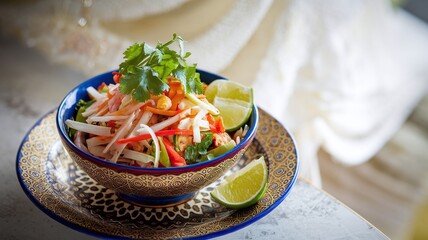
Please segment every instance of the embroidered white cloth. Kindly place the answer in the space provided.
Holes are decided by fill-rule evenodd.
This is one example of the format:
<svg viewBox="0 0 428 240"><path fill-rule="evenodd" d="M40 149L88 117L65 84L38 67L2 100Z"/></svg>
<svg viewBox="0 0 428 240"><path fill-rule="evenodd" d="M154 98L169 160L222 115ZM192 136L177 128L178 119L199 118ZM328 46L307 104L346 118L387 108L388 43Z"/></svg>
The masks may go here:
<svg viewBox="0 0 428 240"><path fill-rule="evenodd" d="M17 4L0 4L1 27L4 32L19 35L29 46L39 48L53 60L68 64L92 75L116 68L121 61L123 50L134 41L164 41L175 32L187 39L187 49L192 52L190 61L197 62L200 68L221 73L233 80L253 85L257 104L277 118L293 132L297 141L301 160L301 175L321 186L317 155L318 149L323 148L337 161L347 164L358 164L368 160L384 145L403 123L418 101L426 93L428 81L428 29L425 24L401 10L393 8L388 0L313 0L267 1L249 0L221 1L154 1L144 0L106 1L37 1Z"/></svg>

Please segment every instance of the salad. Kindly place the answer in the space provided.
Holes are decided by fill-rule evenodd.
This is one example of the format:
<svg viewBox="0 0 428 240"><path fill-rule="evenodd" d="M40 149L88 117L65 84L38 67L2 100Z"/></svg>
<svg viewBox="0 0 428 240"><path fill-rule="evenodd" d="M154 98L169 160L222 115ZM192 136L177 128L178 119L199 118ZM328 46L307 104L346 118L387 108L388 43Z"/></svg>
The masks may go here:
<svg viewBox="0 0 428 240"><path fill-rule="evenodd" d="M224 126L223 118L217 108L207 100L203 90L208 86L200 81L199 74L196 70L196 65L188 65L185 59L191 55L184 51L182 38L174 34L172 40L166 43L158 43L155 48L145 43L131 45L124 53L124 60L119 66L119 71L112 73L113 83L108 84L104 83L96 88L92 87L86 88L90 101L80 100L76 107L77 113L74 119L68 119L65 123L68 127L70 136L79 148L93 155L111 162L142 167L174 167L183 166L209 160L230 150L244 137L248 129L246 125L232 132L227 132ZM168 48L172 43L179 43L179 52Z"/></svg>

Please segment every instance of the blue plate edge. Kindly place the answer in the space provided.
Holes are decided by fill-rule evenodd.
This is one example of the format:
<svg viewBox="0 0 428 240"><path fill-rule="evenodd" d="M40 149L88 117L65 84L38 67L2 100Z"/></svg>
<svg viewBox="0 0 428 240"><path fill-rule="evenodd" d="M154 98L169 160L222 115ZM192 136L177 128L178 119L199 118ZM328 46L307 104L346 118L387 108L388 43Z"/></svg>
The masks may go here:
<svg viewBox="0 0 428 240"><path fill-rule="evenodd" d="M120 239L132 239L119 236L106 234L92 230L84 228L76 224L70 222L54 213L43 205L33 196L21 177L22 172L19 167L19 161L22 155L21 152L23 145L28 139L29 135L33 129L39 125L43 119L50 114L55 112L55 108L41 117L27 132L18 149L16 161L16 174L22 189L29 199L43 212L53 219L62 224L81 233L89 235L97 238ZM232 227L220 231L198 236L194 236L180 239L202 239L200 238L208 239L222 236L244 228L261 219L274 210L277 206L283 202L296 182L300 166L300 162L298 152L298 147L291 133L280 123L292 140L295 146L296 162L296 170L292 179L282 195L277 201L262 212L256 215L252 218Z"/></svg>

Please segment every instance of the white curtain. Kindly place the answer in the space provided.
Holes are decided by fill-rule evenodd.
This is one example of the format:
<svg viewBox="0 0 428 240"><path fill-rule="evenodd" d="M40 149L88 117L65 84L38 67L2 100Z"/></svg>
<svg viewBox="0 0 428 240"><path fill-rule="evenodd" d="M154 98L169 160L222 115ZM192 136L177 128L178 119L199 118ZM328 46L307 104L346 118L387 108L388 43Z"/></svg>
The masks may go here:
<svg viewBox="0 0 428 240"><path fill-rule="evenodd" d="M1 27L4 33L16 34L31 47L37 47L53 60L67 64L91 75L117 68L121 60L123 50L135 40L135 33L127 34L109 26L118 23L136 32L142 32L140 41L145 41L144 36L154 40L158 36L173 35L160 27L147 33L145 22L162 21L171 29L183 30L196 29L198 25L205 24L203 29L190 31L192 35L186 44L188 50L192 52L191 61L197 62L200 68L220 73L228 73L236 80L253 86L257 104L278 119L295 135L301 159L301 175L316 184L321 185L317 155L319 149L323 148L337 161L346 164L358 164L368 160L384 145L403 123L418 101L426 93L428 82L428 28L421 22L400 9L394 8L387 0L312 0L268 1L248 0L222 1L155 1L143 0L107 1L31 1L17 5L0 3ZM198 11L203 11L187 25L175 25L178 18L184 18L183 13L190 15ZM240 68L241 63L248 64L255 68ZM249 78L247 72L252 72Z"/></svg>

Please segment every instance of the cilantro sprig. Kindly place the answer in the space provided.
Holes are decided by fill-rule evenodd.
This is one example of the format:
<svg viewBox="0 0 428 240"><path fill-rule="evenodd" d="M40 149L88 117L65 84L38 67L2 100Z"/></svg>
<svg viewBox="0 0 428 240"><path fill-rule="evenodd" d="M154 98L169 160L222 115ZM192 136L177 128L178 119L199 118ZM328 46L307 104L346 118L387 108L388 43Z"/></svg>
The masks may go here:
<svg viewBox="0 0 428 240"><path fill-rule="evenodd" d="M210 132L206 132L200 143L199 143L195 145L189 145L185 150L185 159L188 164L191 164L196 162L202 155L206 155L208 153L208 149L211 145L213 140L213 134Z"/></svg>
<svg viewBox="0 0 428 240"><path fill-rule="evenodd" d="M136 101L143 102L150 99L150 94L155 95L162 94L165 90L169 90L168 79L171 76L181 81L185 94L192 93L198 94L202 93L202 85L199 74L196 71L196 64L188 65L185 60L192 54L189 52L184 52L184 40L179 36L173 33L173 38L169 41L165 43L158 43L154 48L146 43L136 43L130 46L124 53L124 60L119 66L119 73L122 75L119 88L123 94L131 94ZM177 41L179 46L179 53L169 48L169 46Z"/></svg>

